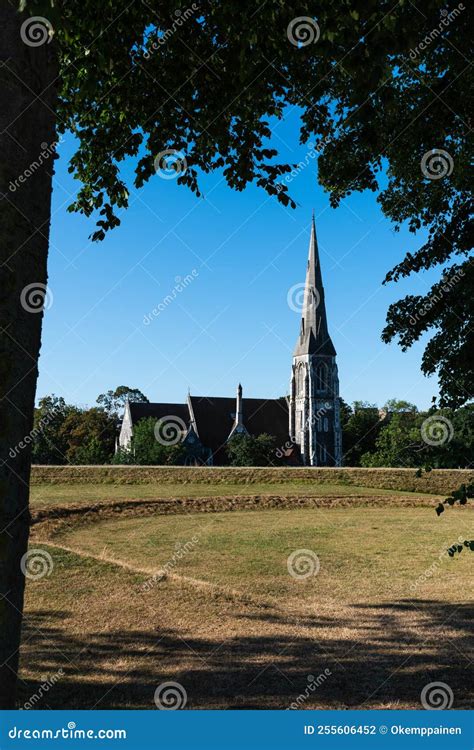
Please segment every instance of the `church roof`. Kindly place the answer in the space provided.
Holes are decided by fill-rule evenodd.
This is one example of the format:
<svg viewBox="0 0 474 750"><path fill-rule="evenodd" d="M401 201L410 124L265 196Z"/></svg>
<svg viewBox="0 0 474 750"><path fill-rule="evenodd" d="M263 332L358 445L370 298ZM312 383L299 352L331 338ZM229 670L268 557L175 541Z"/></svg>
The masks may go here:
<svg viewBox="0 0 474 750"><path fill-rule="evenodd" d="M177 417L183 421L187 427L189 423L189 413L187 405L183 404L167 403L130 402L129 405L132 422L135 425L139 420L151 417L158 420L168 416L173 416Z"/></svg>
<svg viewBox="0 0 474 750"><path fill-rule="evenodd" d="M314 218L313 214L310 241L301 324L300 331L294 355L315 354L335 356L336 352L328 331L324 292Z"/></svg>
<svg viewBox="0 0 474 750"><path fill-rule="evenodd" d="M216 453L224 447L234 424L236 407L236 398L196 396L190 396L198 433L202 443ZM282 445L289 440L288 428L289 420L288 405L285 399L272 399L242 398L243 424L250 435L257 436L263 433L267 433L276 437L277 443Z"/></svg>

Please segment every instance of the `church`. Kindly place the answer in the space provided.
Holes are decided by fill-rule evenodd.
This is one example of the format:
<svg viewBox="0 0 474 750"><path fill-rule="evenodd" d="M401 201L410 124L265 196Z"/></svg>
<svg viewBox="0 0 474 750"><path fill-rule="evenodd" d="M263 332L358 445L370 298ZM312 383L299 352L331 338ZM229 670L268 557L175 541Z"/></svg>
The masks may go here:
<svg viewBox="0 0 474 750"><path fill-rule="evenodd" d="M154 435L164 444L182 443L185 449L185 463L189 465L221 465L226 463L226 445L235 434L259 435L265 433L275 437L277 446L275 464L283 462L314 466L340 466L342 461L342 439L340 419L339 384L335 349L329 334L319 254L313 215L311 226L308 258L300 328L292 360L289 398L274 399L245 398L240 383L235 398L188 395L185 403L126 403L119 439L119 447L128 451L132 448L133 427L140 419L152 417L157 423Z"/></svg>

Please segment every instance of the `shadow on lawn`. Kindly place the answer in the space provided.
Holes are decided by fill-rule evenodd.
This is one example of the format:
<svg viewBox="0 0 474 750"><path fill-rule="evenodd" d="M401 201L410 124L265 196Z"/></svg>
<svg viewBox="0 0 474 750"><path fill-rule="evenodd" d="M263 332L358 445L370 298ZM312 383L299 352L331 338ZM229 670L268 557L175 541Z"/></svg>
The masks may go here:
<svg viewBox="0 0 474 750"><path fill-rule="evenodd" d="M468 679L469 634L474 610L466 605L457 606L435 601L403 600L398 603L353 607L353 619L331 621L317 617L289 617L274 611L239 615L260 627L257 635L220 640L181 638L178 633L140 630L88 634L83 637L67 635L62 625L67 613L36 612L27 616L25 623L23 660L31 674L50 676L62 668L65 675L35 703L35 708L155 708L153 698L156 687L166 680L178 681L184 686L188 696L187 708L285 708L307 691L309 674L316 678L327 669L330 673L302 704L303 708L371 707L383 704L396 708L398 703L420 709L420 691L429 682L444 681L454 692L454 708L469 708ZM40 681L30 680L20 684L19 706L38 693ZM412 615L421 618L422 626L415 637L402 626ZM343 639L330 637L330 627L347 629ZM325 628L324 640L318 641L310 631L314 627ZM449 629L449 640L443 633ZM266 633L277 628L280 632Z"/></svg>

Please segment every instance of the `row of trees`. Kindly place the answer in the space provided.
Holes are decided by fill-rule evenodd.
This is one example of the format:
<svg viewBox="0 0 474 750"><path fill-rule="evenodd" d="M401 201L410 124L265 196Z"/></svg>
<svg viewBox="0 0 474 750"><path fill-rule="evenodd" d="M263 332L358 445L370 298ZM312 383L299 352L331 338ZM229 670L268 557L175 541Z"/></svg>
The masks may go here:
<svg viewBox="0 0 474 750"><path fill-rule="evenodd" d="M381 409L370 403L359 401L350 406L341 399L344 464L350 466L390 466L455 468L469 465L474 454L474 404L457 409L442 409L432 413L419 411L415 405L403 400L392 399ZM156 419L150 417L142 420L134 427L132 451L116 451L116 438L126 398L137 401L149 401L141 391L123 385L98 397L96 407L82 408L66 403L64 399L53 395L42 398L35 412L35 423L32 435L33 449L33 461L38 464L96 464L119 463L147 465L184 463L185 450L182 444L164 445L155 438ZM229 443L226 449L228 464L238 466L276 465L280 463L277 441L273 436L265 434L258 436L238 436Z"/></svg>
<svg viewBox="0 0 474 750"><path fill-rule="evenodd" d="M95 407L83 408L66 403L64 398L53 395L41 398L34 414L34 425L31 435L33 464L104 464L112 462L115 452L115 445L118 428L126 400L148 402L147 398L141 391L124 386L120 386L114 390L110 390L98 396Z"/></svg>

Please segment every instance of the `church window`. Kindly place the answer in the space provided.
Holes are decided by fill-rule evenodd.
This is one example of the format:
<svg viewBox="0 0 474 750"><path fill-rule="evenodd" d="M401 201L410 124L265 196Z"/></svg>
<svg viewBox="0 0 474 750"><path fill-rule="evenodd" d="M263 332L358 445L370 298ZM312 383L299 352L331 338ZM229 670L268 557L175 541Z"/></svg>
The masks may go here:
<svg viewBox="0 0 474 750"><path fill-rule="evenodd" d="M327 386L327 369L325 364L323 362L317 366L316 373L316 389L319 391L325 390Z"/></svg>
<svg viewBox="0 0 474 750"><path fill-rule="evenodd" d="M327 432L328 430L328 420L325 416L324 421L324 431Z"/></svg>
<svg viewBox="0 0 474 750"><path fill-rule="evenodd" d="M303 395L304 393L304 387L305 375L304 366L299 366L297 372L297 390L298 394Z"/></svg>

